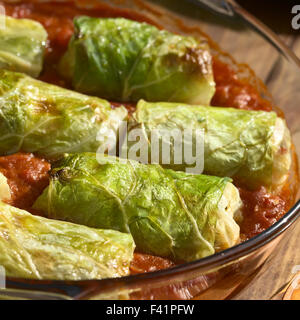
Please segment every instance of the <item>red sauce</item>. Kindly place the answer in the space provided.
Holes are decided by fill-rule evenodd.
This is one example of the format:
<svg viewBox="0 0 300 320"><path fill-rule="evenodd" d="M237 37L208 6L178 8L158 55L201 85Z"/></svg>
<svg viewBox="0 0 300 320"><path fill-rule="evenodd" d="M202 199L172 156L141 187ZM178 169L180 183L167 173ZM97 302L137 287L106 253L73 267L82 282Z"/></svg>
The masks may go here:
<svg viewBox="0 0 300 320"><path fill-rule="evenodd" d="M34 202L44 189L49 183L49 175L48 173L51 168L50 163L43 159L37 158L32 154L18 153L8 156L0 157L0 172L6 176L11 190L11 199L9 203L21 209L30 209Z"/></svg>
<svg viewBox="0 0 300 320"><path fill-rule="evenodd" d="M25 4L5 4L7 14L19 18L30 18L41 22L49 34L44 71L40 78L45 81L67 87L69 85L58 75L56 66L61 56L67 48L68 42L73 32L72 20L77 15L85 15L103 17L114 17L121 16L136 20L154 23L142 15L132 11L120 9L113 9L104 5L100 5L92 9L79 9L71 3L41 3L37 4L31 3ZM51 166L47 161L33 157L33 155L19 154L0 158L0 169L8 178L13 194L12 204L22 208L29 208L48 182L48 172ZM240 189L241 196L244 203L244 220L241 226L242 240L248 239L266 229L279 219L293 203L296 191L288 184L281 194L275 196L267 193L264 188L254 191ZM213 58L213 67L216 85L216 92L212 101L213 105L251 110L262 110L269 111L273 109L271 102L263 98L258 90L245 79L240 78L237 71L229 64L221 61L217 53ZM136 253L131 266L131 273L138 273L158 270L169 267L174 264L168 260L157 257ZM129 111L133 112L136 104L125 104ZM293 175L295 180L294 185L298 183L297 176ZM112 107L117 107L119 103L112 103Z"/></svg>
<svg viewBox="0 0 300 320"><path fill-rule="evenodd" d="M132 274L136 274L140 273L151 272L168 268L174 266L174 263L170 260L155 256L151 255L144 254L138 253L134 253L134 258L131 264L130 270Z"/></svg>
<svg viewBox="0 0 300 320"><path fill-rule="evenodd" d="M264 187L262 187L256 191L248 191L244 189L239 189L241 198L243 202L244 206L243 211L243 221L241 227L242 240L246 240L260 233L272 225L281 218L288 208L282 196L278 195L272 195L266 191Z"/></svg>
<svg viewBox="0 0 300 320"><path fill-rule="evenodd" d="M213 65L214 77L216 84L216 91L214 96L212 100L212 105L217 106L232 107L240 109L251 110L260 110L269 111L273 110L271 102L261 97L257 89L245 81L238 78L237 73L231 66L221 61L217 57L213 57Z"/></svg>

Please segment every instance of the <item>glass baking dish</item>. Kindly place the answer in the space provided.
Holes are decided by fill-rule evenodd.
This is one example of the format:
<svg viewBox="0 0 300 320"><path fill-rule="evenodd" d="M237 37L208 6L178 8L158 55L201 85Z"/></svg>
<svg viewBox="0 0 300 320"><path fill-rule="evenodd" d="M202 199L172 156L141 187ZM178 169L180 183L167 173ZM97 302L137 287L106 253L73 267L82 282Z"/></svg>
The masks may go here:
<svg viewBox="0 0 300 320"><path fill-rule="evenodd" d="M131 9L137 11L139 15L143 15L158 24L172 31L189 34L197 36L207 34L214 40L210 42L214 51L238 70L239 77L245 77L260 90L261 94L283 110L292 134L297 153L300 154L300 122L298 101L300 101L300 62L290 49L281 42L279 38L231 0L227 1L167 0L153 1L129 0L127 1L101 1L108 5ZM298 202L274 225L257 236L232 248L200 260L184 264L165 270L113 279L82 281L44 281L6 278L6 289L0 290L0 298L23 299L164 299L223 299L232 297L253 278L260 268L270 256L283 237L288 234L300 215L300 203L298 194ZM77 1L78 5L89 6L97 5L97 1ZM240 61L251 66L252 70L246 65L235 62ZM260 57L268 56L267 60ZM203 3L210 4L206 7Z"/></svg>

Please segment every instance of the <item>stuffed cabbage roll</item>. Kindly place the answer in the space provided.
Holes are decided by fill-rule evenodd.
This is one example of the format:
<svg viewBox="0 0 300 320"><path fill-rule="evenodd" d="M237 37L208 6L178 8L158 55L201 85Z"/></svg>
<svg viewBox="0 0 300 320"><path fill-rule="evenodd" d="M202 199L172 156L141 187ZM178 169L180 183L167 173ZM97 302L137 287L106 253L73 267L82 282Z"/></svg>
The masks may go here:
<svg viewBox="0 0 300 320"><path fill-rule="evenodd" d="M100 139L98 135L101 131L116 132L121 121L127 119L127 110L123 107L112 109L109 102L98 98L87 96L36 80L23 74L0 70L0 155L8 155L19 151L30 152L49 158L56 158L66 152L96 151L102 146L106 145L106 141Z"/></svg>
<svg viewBox="0 0 300 320"><path fill-rule="evenodd" d="M47 32L41 24L35 21L27 19L17 19L6 16L5 17L1 16L1 19L3 19L4 27L0 29L0 68L8 69L12 71L23 72L35 77L39 76L43 66L43 60L47 39Z"/></svg>
<svg viewBox="0 0 300 320"><path fill-rule="evenodd" d="M129 161L94 153L83 153L65 156L52 171L50 185L37 200L33 207L51 218L65 220L97 228L111 229L132 234L138 251L170 258L177 261L192 261L212 254L217 251L230 247L239 242L239 227L235 220L240 217L241 202L238 191L231 183L229 178L222 178L209 176L189 174L162 169L160 165L144 165L134 161Z"/></svg>
<svg viewBox="0 0 300 320"><path fill-rule="evenodd" d="M191 37L173 34L165 30L160 30L151 25L122 18L92 18L83 16L74 19L75 32L69 44L68 50L61 63L61 74L70 80L77 91L98 96L116 101L137 101L142 98L152 101L174 101L179 102L209 104L215 90L215 85L213 77L211 57L207 43L203 40L198 40Z"/></svg>
<svg viewBox="0 0 300 320"><path fill-rule="evenodd" d="M54 280L74 280L97 279L124 276L129 274L129 268L135 246L131 235L111 230L94 229L70 223L43 218L0 202L0 265L4 267L7 276L24 278Z"/></svg>
<svg viewBox="0 0 300 320"><path fill-rule="evenodd" d="M166 134L176 130L185 137L187 130L203 132L203 154L198 152L203 159L198 160L203 162L204 174L226 177L232 177L249 188L256 188L263 185L269 188L275 188L282 185L287 179L291 163L291 137L285 121L272 112L242 110L231 108L195 106L175 103L148 103L144 101L140 101L129 125L129 132L139 128L142 135L139 143L141 148L145 147L147 151L146 161L152 161L151 153L156 152L160 157L156 156L156 161L165 167L182 171L194 166L184 160L189 157L180 153L184 151L184 144L192 144L195 150L195 137L191 134L191 140L182 139L182 143L176 146L174 141L170 140L170 135ZM134 145L135 141L129 141L123 157L127 156L131 157L127 151ZM154 144L154 132L161 143L155 151ZM167 151L162 152L162 146L168 146ZM170 153L170 161L163 156ZM174 160L180 151L179 159Z"/></svg>

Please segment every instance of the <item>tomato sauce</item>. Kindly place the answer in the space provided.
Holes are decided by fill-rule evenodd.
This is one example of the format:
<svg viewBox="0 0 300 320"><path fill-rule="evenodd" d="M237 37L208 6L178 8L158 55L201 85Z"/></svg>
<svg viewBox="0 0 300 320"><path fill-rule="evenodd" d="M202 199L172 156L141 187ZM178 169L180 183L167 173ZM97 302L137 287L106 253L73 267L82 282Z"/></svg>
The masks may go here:
<svg viewBox="0 0 300 320"><path fill-rule="evenodd" d="M265 99L261 98L258 90L244 80L239 79L235 70L229 65L221 61L215 56L213 59L213 67L214 77L216 84L216 91L214 96L212 100L212 105L216 106L231 107L240 109L251 110L257 110L272 111L272 106L271 102Z"/></svg>
<svg viewBox="0 0 300 320"><path fill-rule="evenodd" d="M51 166L48 161L36 157L32 154L20 153L8 156L0 157L0 172L7 178L11 193L11 199L9 203L21 209L30 209L34 202L44 189L49 183L49 173Z"/></svg>
<svg viewBox="0 0 300 320"><path fill-rule="evenodd" d="M144 254L138 253L134 253L134 258L131 264L130 270L132 274L136 274L140 273L151 272L169 268L175 265L172 261L160 257Z"/></svg>
<svg viewBox="0 0 300 320"><path fill-rule="evenodd" d="M49 34L46 53L44 70L39 79L65 87L70 87L59 75L57 71L57 63L66 49L73 32L73 18L77 15L85 15L103 17L116 17L121 16L139 21L154 23L138 13L125 9L114 9L104 5L100 5L92 9L80 9L71 3L47 3L5 4L6 14L19 18L31 18L43 24ZM12 204L18 207L28 209L46 186L48 182L48 173L51 165L45 160L37 158L30 154L18 154L0 158L0 171L7 176L12 192ZM243 241L263 231L277 221L289 208L293 203L295 195L295 186L287 185L279 195L273 195L267 192L263 187L255 191L250 191L240 188L240 192L244 205L244 219L241 226L241 237ZM216 53L213 57L213 67L216 85L216 92L212 101L212 105L227 107L232 107L249 110L261 110L270 111L274 108L269 100L263 98L258 90L246 79L241 79L231 65L222 61ZM174 265L171 261L157 257L136 253L131 266L132 274L147 272L168 268ZM125 105L130 113L134 111L136 105L131 103ZM118 107L119 103L112 102L112 107ZM297 180L294 184L298 183L296 173L293 177Z"/></svg>
<svg viewBox="0 0 300 320"><path fill-rule="evenodd" d="M239 189L241 198L244 204L243 213L243 221L241 225L241 232L244 240L248 239L260 233L275 223L284 213L286 209L286 203L282 197L278 195L272 195L266 191L264 187L262 187L256 191L248 191L244 189Z"/></svg>

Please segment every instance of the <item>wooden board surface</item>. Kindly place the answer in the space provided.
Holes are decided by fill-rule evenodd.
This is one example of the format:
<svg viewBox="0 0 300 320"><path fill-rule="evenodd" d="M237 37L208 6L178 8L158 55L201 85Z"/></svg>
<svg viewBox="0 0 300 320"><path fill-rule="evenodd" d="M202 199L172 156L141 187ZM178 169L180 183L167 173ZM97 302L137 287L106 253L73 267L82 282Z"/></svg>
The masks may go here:
<svg viewBox="0 0 300 320"><path fill-rule="evenodd" d="M254 279L239 293L232 299L237 300L244 299L251 300L268 300L270 299L275 300L282 299L283 294L288 283L292 278L296 269L300 270L300 252L299 248L300 240L300 220L292 231L291 230L286 238L282 240L282 241L278 248L258 273Z"/></svg>

